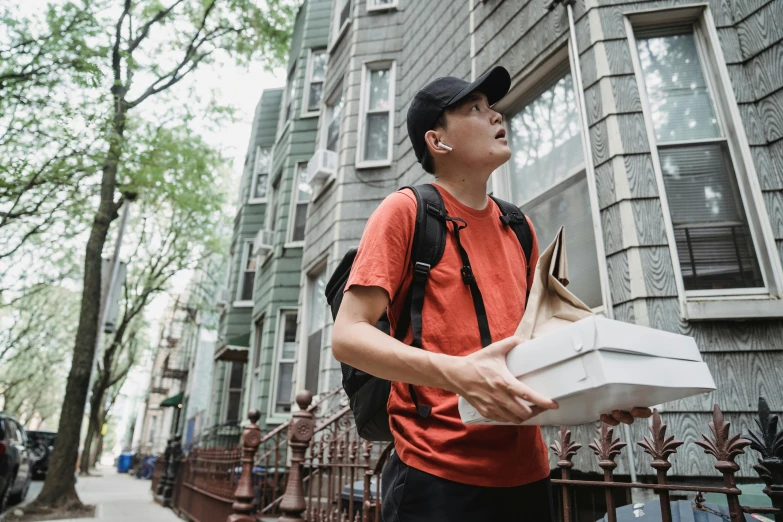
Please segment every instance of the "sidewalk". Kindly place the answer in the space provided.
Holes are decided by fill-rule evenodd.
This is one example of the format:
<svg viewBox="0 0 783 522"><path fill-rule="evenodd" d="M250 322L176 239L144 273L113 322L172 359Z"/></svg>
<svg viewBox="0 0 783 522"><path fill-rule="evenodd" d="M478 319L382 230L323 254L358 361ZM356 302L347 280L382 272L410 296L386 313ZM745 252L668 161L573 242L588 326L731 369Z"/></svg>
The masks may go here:
<svg viewBox="0 0 783 522"><path fill-rule="evenodd" d="M127 474L118 474L114 468L104 468L103 477L80 477L77 486L77 490L83 503L97 505L96 520L111 522L137 522L141 519L145 522L181 522L174 512L154 502L151 490L151 482L147 480L140 480ZM90 519L82 519L81 522L88 522Z"/></svg>
<svg viewBox="0 0 783 522"><path fill-rule="evenodd" d="M82 503L97 505L96 518L90 519L77 519L57 522L88 522L92 521L121 522L183 522L170 510L155 503L150 489L151 485L150 480L139 480L132 476L125 474L118 474L114 468L106 466L100 469L103 476L87 477L79 477L76 488Z"/></svg>

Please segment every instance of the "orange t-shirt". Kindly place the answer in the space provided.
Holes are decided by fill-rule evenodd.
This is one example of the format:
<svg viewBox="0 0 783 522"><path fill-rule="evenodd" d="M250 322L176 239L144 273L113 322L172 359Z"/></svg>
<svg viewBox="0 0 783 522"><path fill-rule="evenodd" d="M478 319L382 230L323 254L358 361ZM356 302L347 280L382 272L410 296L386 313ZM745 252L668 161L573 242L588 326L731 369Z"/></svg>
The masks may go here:
<svg viewBox="0 0 783 522"><path fill-rule="evenodd" d="M546 478L549 474L548 451L537 426L464 426L458 414L458 395L436 388L416 386L420 404L433 407L429 418L419 418L410 396L407 384L394 382L388 402L390 426L395 438L395 449L405 464L439 477L465 484L496 487L509 487L522 485ZM513 335L523 315L526 295L539 254L537 240L534 232L530 277L526 277L527 271L524 253L512 229L501 224L500 210L491 199L483 210L476 210L462 204L441 187L437 187L443 198L448 215L464 219L468 226L460 232L461 243L468 253L475 277L484 301L493 342ZM410 260L416 213L416 198L408 189L389 195L368 220L345 291L355 285L382 287L390 296L389 315L392 331L396 325L412 276ZM450 222L447 226L445 251L441 260L429 273L422 314L422 342L424 350L458 356L468 355L482 348L476 315L469 287L463 283L460 272L462 264ZM412 335L410 328L404 341L410 345Z"/></svg>

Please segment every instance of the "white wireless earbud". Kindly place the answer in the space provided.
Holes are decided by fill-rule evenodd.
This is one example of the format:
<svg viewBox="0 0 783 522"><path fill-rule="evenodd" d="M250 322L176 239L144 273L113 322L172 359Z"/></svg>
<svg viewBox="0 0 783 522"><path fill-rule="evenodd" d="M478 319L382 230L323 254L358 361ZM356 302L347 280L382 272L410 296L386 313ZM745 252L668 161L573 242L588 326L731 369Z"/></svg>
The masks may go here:
<svg viewBox="0 0 783 522"><path fill-rule="evenodd" d="M454 149L444 143L440 142L438 144L438 147L444 149L448 151L452 151Z"/></svg>

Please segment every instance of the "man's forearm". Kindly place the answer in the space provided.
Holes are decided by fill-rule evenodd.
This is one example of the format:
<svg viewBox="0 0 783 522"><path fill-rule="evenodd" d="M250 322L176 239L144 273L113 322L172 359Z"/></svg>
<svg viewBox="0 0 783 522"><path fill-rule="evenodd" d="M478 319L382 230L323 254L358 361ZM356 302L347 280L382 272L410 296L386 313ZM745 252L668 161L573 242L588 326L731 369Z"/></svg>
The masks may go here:
<svg viewBox="0 0 783 522"><path fill-rule="evenodd" d="M336 324L333 336L333 355L340 361L372 375L387 380L444 389L450 391L456 391L450 376L459 362L457 357L430 352L409 346L386 334L366 322L358 322L348 325Z"/></svg>

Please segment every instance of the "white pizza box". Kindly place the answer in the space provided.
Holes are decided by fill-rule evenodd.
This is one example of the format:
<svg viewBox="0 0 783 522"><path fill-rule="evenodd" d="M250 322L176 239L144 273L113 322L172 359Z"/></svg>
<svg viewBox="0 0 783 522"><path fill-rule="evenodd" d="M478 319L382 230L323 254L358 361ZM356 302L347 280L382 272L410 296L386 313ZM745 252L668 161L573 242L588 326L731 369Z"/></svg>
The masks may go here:
<svg viewBox="0 0 783 522"><path fill-rule="evenodd" d="M506 361L513 375L534 390L558 402L559 409L546 411L524 423L531 425L573 426L599 420L600 415L617 410L629 410L635 407L649 407L715 390L715 384L693 338L632 324L611 320L598 316L590 316L516 346L507 355ZM464 398L459 398L459 411L464 424L503 424L482 417Z"/></svg>

